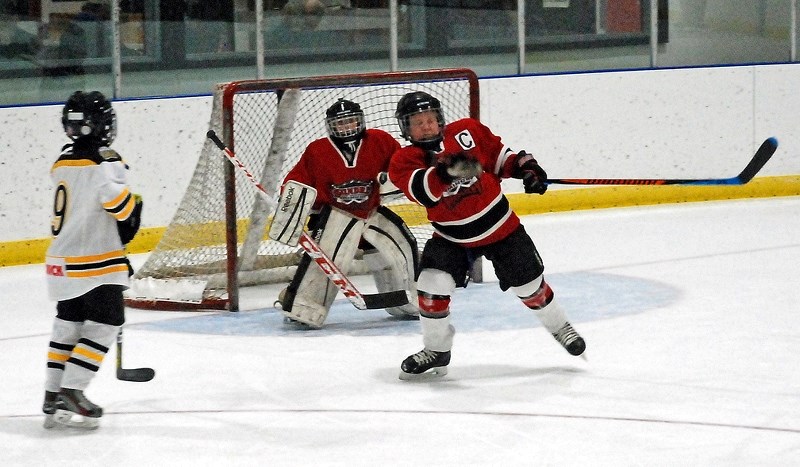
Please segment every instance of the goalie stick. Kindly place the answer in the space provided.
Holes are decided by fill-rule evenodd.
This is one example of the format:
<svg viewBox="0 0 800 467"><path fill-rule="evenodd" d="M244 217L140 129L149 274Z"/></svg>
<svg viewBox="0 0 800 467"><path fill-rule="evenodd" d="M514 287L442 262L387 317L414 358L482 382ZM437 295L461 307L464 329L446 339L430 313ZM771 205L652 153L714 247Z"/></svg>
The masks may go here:
<svg viewBox="0 0 800 467"><path fill-rule="evenodd" d="M307 232L303 232L300 237L299 244L303 250L307 253L329 279L341 290L343 294L356 308L361 310L397 307L409 303L409 298L405 290L400 290L375 294L362 294L352 282L341 270L325 253ZM269 197L268 193L232 151L219 139L214 130L208 130L207 135L233 164L244 173L248 179L258 190L264 200L274 209L278 204Z"/></svg>
<svg viewBox="0 0 800 467"><path fill-rule="evenodd" d="M548 179L547 184L582 185L743 185L749 182L756 175L772 156L778 147L777 138L771 137L764 141L746 167L736 177L711 179Z"/></svg>
<svg viewBox="0 0 800 467"><path fill-rule="evenodd" d="M141 368L127 369L123 368L122 363L123 335L122 327L120 328L117 335L117 345L116 374L117 379L125 381L138 382L146 382L152 380L155 375L155 371L151 368Z"/></svg>

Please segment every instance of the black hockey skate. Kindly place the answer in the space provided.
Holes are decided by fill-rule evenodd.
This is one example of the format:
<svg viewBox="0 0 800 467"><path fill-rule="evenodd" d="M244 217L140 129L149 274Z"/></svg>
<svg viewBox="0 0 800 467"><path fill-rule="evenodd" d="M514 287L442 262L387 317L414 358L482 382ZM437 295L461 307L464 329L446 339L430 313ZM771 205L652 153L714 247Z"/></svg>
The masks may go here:
<svg viewBox="0 0 800 467"><path fill-rule="evenodd" d="M585 351L586 345L584 340L574 329L568 321L557 332L552 334L555 339L572 355L579 356Z"/></svg>
<svg viewBox="0 0 800 467"><path fill-rule="evenodd" d="M56 423L54 419L54 416L56 412L56 404L58 393L54 392L46 391L42 409L45 415L44 428L48 429L54 427Z"/></svg>
<svg viewBox="0 0 800 467"><path fill-rule="evenodd" d="M89 429L93 429L97 428L99 420L103 413L103 409L87 399L81 390L62 388L55 401L55 411L52 415L52 424L48 425L48 414L45 423L45 428L51 428L57 424L70 427Z"/></svg>
<svg viewBox="0 0 800 467"><path fill-rule="evenodd" d="M408 357L401 363L401 371L399 377L402 380L421 379L425 373L425 376L443 376L447 374L447 365L450 363L451 351L441 352L433 351L428 349L424 349Z"/></svg>

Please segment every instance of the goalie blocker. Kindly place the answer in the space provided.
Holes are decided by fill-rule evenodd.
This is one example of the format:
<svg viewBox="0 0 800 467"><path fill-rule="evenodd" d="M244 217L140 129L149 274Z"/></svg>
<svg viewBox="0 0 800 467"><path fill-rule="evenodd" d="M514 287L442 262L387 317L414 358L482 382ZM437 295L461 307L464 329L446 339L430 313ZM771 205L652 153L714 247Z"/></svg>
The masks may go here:
<svg viewBox="0 0 800 467"><path fill-rule="evenodd" d="M293 181L287 181L283 187L280 198L268 235L270 239L292 246L297 246L306 222L316 199L317 191L313 187Z"/></svg>
<svg viewBox="0 0 800 467"><path fill-rule="evenodd" d="M409 297L417 297L415 280L418 267L418 253L416 239L399 216L382 205L365 220L357 218L339 209L325 205L311 228L319 245L345 274L350 271L359 249L363 250L363 257L365 264L373 276L379 293L406 290ZM324 324L333 301L339 290L318 267L313 267L311 258L305 253L290 284L281 294L278 300L286 318L319 329ZM299 225L290 213L302 212L305 208L283 210L279 208L270 231L270 237L295 238L300 234L290 235L287 225ZM408 303L400 306L385 308L390 315L402 318L416 318L420 314L416 305ZM281 207L285 204L281 198Z"/></svg>

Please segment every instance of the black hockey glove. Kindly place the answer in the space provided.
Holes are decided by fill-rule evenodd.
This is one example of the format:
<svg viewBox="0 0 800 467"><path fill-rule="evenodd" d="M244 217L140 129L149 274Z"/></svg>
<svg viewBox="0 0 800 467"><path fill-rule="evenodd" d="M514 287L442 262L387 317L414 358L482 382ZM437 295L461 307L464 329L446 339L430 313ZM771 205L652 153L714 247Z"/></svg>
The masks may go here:
<svg viewBox="0 0 800 467"><path fill-rule="evenodd" d="M134 270L128 258L126 256L125 261L128 272L128 276L131 277L135 274Z"/></svg>
<svg viewBox="0 0 800 467"><path fill-rule="evenodd" d="M525 193L531 193L544 194L548 187L547 182L547 175L543 168L539 165L532 155L521 150L518 154L512 173L512 178L522 179Z"/></svg>
<svg viewBox="0 0 800 467"><path fill-rule="evenodd" d="M117 222L118 232L123 245L127 245L134 237L140 228L142 207L144 206L140 195L133 195L135 204L132 213L126 220Z"/></svg>
<svg viewBox="0 0 800 467"><path fill-rule="evenodd" d="M474 177L480 176L483 170L479 162L474 158L463 152L440 157L436 166L436 173L445 183L450 183L457 179L470 179Z"/></svg>

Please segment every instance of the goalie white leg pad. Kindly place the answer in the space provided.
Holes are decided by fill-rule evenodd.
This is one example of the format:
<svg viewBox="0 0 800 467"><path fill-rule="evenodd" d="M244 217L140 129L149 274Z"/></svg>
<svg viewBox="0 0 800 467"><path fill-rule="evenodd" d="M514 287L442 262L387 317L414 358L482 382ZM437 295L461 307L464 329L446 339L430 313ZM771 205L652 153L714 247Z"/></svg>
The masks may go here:
<svg viewBox="0 0 800 467"><path fill-rule="evenodd" d="M317 266L304 258L307 267L299 267L290 287L295 290L293 300L288 300L284 305L284 314L288 318L315 328L322 327L332 304L339 290ZM344 273L349 272L357 250L364 227L365 222L333 207L329 212L323 211L319 228L318 243L320 247L340 269Z"/></svg>
<svg viewBox="0 0 800 467"><path fill-rule="evenodd" d="M292 246L296 246L303 231L317 194L316 189L304 184L289 180L284 184L268 235L270 239Z"/></svg>
<svg viewBox="0 0 800 467"><path fill-rule="evenodd" d="M376 249L365 253L364 260L374 277L377 290L381 293L399 290L406 290L409 297L409 304L385 309L390 315L398 317L419 317L419 309L417 304L416 273L418 266L419 256L416 239L399 216L386 207L382 206L368 218L366 228L363 234L364 239Z"/></svg>
<svg viewBox="0 0 800 467"><path fill-rule="evenodd" d="M314 300L318 297L305 297L301 296L296 298L291 310L285 312L286 317L293 321L298 322L313 328L318 329L322 327L329 311L329 305L321 304L310 301L308 299ZM335 292L329 295L335 296Z"/></svg>

